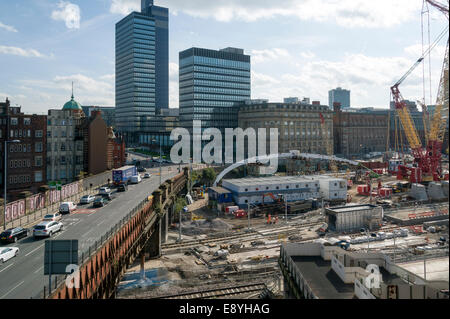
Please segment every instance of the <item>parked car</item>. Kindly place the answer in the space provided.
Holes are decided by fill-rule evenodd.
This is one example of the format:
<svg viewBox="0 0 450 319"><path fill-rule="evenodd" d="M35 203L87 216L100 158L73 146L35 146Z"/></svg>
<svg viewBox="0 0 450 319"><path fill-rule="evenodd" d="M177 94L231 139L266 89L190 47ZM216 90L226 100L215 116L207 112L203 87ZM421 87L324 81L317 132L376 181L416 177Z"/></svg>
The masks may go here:
<svg viewBox="0 0 450 319"><path fill-rule="evenodd" d="M0 249L0 263L3 263L12 258L17 256L19 252L19 248L15 247L6 247L8 248L4 248Z"/></svg>
<svg viewBox="0 0 450 319"><path fill-rule="evenodd" d="M5 231L0 234L0 240L3 242L17 242L19 239L24 238L28 236L28 229L18 227L16 228L12 228Z"/></svg>
<svg viewBox="0 0 450 319"><path fill-rule="evenodd" d="M118 192L124 192L128 190L128 186L127 185L123 183L124 184L120 184L117 189Z"/></svg>
<svg viewBox="0 0 450 319"><path fill-rule="evenodd" d="M57 221L44 221L34 227L33 231L33 235L35 238L38 237L50 237L55 233L63 230L64 226L61 222Z"/></svg>
<svg viewBox="0 0 450 319"><path fill-rule="evenodd" d="M100 187L99 192L100 195L107 194L111 193L111 189L108 187Z"/></svg>
<svg viewBox="0 0 450 319"><path fill-rule="evenodd" d="M62 217L60 213L51 213L53 214L48 214L44 216L43 221L57 221L61 220Z"/></svg>
<svg viewBox="0 0 450 319"><path fill-rule="evenodd" d="M151 176L151 174L149 173L145 173L144 176L144 178L150 178Z"/></svg>
<svg viewBox="0 0 450 319"><path fill-rule="evenodd" d="M84 195L80 200L80 204L88 204L94 201L95 200L95 196L91 195Z"/></svg>
<svg viewBox="0 0 450 319"><path fill-rule="evenodd" d="M77 205L75 203L71 202L64 202L60 204L59 212L62 214L69 214L76 209Z"/></svg>
<svg viewBox="0 0 450 319"><path fill-rule="evenodd" d="M137 184L141 182L142 180L140 176L138 175L134 176L132 176L130 180L130 183L133 184Z"/></svg>
<svg viewBox="0 0 450 319"><path fill-rule="evenodd" d="M106 200L102 197L97 197L94 201L93 206L96 207L102 207L106 205Z"/></svg>

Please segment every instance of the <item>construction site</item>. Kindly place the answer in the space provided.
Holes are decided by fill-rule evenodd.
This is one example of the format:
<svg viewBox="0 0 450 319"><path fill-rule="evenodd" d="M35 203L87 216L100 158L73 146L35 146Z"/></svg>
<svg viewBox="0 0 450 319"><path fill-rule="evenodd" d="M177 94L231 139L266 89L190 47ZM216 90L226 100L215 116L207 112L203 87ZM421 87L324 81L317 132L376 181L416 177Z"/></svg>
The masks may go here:
<svg viewBox="0 0 450 319"><path fill-rule="evenodd" d="M437 298L448 298L449 274L449 217L448 213L449 183L448 147L444 143L448 128L449 85L448 80L448 39L433 115L424 108L424 121L426 128L426 144L422 144L400 90L410 74L431 54L436 44L448 34L448 26L407 72L390 89L399 123L397 139L404 138L408 145L406 149L389 149L376 160L351 160L334 157L332 145L327 145L327 156L304 154L294 150L285 156L286 172L263 176L262 164L246 164L250 177L216 180L213 186L191 185L185 209L179 212L179 220L172 220L167 242L161 244L161 257L146 262L144 268L138 262L126 273L117 290L116 298L184 298L242 298L246 299L269 298L363 298L358 284L338 273L337 283L331 282L330 290L348 291L348 294L321 294L313 286L314 280L320 282L319 278L309 278L307 273L311 263L328 262L326 267L320 270L335 269L335 263L351 268L369 255L387 265L382 279L397 287L398 296L403 296L400 290L417 285L418 280ZM448 17L448 8L434 1L423 1L426 5ZM370 290L370 297L389 298L385 293ZM297 278L291 274L294 268L301 272L301 280L295 285ZM305 171L303 167L317 167L315 171ZM416 281L405 281L406 276L414 277ZM322 130L328 130L322 120ZM414 298L412 291L406 298ZM221 166L216 172L225 172Z"/></svg>

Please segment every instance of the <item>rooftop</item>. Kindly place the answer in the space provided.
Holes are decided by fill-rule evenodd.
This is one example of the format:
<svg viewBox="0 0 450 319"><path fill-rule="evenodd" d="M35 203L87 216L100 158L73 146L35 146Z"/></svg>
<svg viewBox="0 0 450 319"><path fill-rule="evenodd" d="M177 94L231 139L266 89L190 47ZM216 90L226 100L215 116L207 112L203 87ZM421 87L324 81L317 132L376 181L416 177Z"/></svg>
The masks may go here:
<svg viewBox="0 0 450 319"><path fill-rule="evenodd" d="M250 185L257 184L261 185L268 184L272 185L275 183L289 183L308 182L312 182L317 181L317 177L299 176L271 176L269 177L252 178L230 179L226 179L222 181L225 182L236 185ZM337 180L337 178L329 177L330 180Z"/></svg>
<svg viewBox="0 0 450 319"><path fill-rule="evenodd" d="M303 277L315 295L316 296L321 299L352 299L354 295L354 284L345 284L332 269L330 261L326 261L320 256L292 256L292 259L300 271Z"/></svg>
<svg viewBox="0 0 450 319"><path fill-rule="evenodd" d="M366 205L352 205L344 206L333 208L327 209L328 211L336 213L344 213L348 212L364 210L368 210L373 209L377 207L376 205L364 204Z"/></svg>

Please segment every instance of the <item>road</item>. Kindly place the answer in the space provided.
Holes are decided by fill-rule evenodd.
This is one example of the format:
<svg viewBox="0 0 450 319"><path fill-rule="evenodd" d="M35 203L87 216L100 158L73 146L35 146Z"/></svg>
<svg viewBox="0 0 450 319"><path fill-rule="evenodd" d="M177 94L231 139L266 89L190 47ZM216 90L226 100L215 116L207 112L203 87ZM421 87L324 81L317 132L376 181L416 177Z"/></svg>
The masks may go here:
<svg viewBox="0 0 450 319"><path fill-rule="evenodd" d="M148 170L153 174L151 178L143 180L140 184L130 185L127 192L112 194L115 198L103 208L94 209L89 205L80 206L73 214L63 216L62 221L65 227L63 231L54 235L51 239L78 239L80 254L99 239L124 217L142 200L148 196L159 187L159 176L157 176L158 169ZM38 240L28 237L14 244L5 245L1 247L10 246L18 247L20 251L19 255L0 265L0 299L27 299L36 296L48 282L48 276L44 276L44 251L45 239ZM163 170L163 180L170 179L179 173L176 167L172 167L172 171Z"/></svg>

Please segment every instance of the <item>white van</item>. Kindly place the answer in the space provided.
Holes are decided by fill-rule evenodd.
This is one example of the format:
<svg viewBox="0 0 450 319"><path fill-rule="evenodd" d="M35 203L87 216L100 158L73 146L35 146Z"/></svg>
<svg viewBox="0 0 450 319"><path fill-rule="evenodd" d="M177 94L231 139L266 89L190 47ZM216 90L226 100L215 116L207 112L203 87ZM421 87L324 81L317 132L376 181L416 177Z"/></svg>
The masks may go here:
<svg viewBox="0 0 450 319"><path fill-rule="evenodd" d="M141 179L140 175L134 175L136 176L132 176L130 179L130 183L133 184L137 184L141 182L142 181L142 177Z"/></svg>
<svg viewBox="0 0 450 319"><path fill-rule="evenodd" d="M59 211L62 214L69 214L76 209L77 205L72 202L64 202L60 204Z"/></svg>

